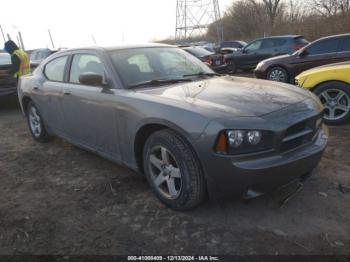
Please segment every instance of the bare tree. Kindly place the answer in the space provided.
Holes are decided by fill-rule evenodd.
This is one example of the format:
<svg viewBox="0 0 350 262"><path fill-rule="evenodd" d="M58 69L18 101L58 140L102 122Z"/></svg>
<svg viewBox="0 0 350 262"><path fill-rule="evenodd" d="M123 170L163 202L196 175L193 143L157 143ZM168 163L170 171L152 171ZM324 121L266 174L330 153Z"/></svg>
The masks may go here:
<svg viewBox="0 0 350 262"><path fill-rule="evenodd" d="M265 6L270 23L271 27L274 27L276 18L282 10L281 5L282 7L281 0L262 0Z"/></svg>
<svg viewBox="0 0 350 262"><path fill-rule="evenodd" d="M343 14L344 14L350 11L350 0L314 0L314 4L316 9L316 11L322 15L329 16L327 17L333 16L339 13L339 12Z"/></svg>

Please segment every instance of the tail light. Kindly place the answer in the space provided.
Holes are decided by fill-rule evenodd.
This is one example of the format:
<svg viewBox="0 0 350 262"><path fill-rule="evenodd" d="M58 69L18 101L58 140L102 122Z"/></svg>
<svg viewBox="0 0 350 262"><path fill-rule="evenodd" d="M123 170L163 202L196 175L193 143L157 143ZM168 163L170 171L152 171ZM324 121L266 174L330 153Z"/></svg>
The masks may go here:
<svg viewBox="0 0 350 262"><path fill-rule="evenodd" d="M203 62L210 66L213 64L213 61L211 57L207 57L205 61Z"/></svg>
<svg viewBox="0 0 350 262"><path fill-rule="evenodd" d="M296 51L302 48L303 46L304 45L299 45L293 44L295 45L290 45L289 48L295 51Z"/></svg>

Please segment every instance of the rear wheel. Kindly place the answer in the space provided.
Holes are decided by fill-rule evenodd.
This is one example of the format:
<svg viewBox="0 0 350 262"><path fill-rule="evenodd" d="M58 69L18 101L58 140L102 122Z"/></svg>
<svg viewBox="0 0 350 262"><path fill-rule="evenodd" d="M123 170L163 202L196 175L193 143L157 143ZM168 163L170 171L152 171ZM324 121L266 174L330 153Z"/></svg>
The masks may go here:
<svg viewBox="0 0 350 262"><path fill-rule="evenodd" d="M287 83L289 82L289 75L287 71L284 68L280 67L273 67L268 71L267 78L268 80Z"/></svg>
<svg viewBox="0 0 350 262"><path fill-rule="evenodd" d="M48 142L51 138L46 130L43 120L39 112L39 111L35 105L32 101L30 101L27 106L27 108L26 112L28 125L32 135L35 140L44 143L44 142Z"/></svg>
<svg viewBox="0 0 350 262"><path fill-rule="evenodd" d="M342 124L347 121L350 117L350 86L344 83L335 81L332 81L322 84L313 91L317 94L325 108L324 117L324 123L332 125L338 125Z"/></svg>
<svg viewBox="0 0 350 262"><path fill-rule="evenodd" d="M195 208L204 200L206 192L206 187L204 177L199 163L194 153L184 139L175 133L169 130L161 130L151 135L145 144L143 156L143 163L146 176L149 183L153 191L160 201L168 207L178 210L187 210Z"/></svg>

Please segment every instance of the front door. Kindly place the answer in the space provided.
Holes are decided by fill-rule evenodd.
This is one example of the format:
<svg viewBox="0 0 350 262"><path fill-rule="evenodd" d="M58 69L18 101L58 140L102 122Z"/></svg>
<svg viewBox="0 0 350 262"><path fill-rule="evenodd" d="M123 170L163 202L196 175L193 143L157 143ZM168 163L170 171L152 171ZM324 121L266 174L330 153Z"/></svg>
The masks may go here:
<svg viewBox="0 0 350 262"><path fill-rule="evenodd" d="M63 113L68 124L69 128L69 137L75 141L94 150L107 154L117 160L120 160L117 125L117 110L115 106L113 89L97 86L90 86L84 85L79 82L79 76L84 73L96 73L105 76L104 66L96 54L75 54L72 59L68 82L63 85L63 92L64 96L63 103Z"/></svg>

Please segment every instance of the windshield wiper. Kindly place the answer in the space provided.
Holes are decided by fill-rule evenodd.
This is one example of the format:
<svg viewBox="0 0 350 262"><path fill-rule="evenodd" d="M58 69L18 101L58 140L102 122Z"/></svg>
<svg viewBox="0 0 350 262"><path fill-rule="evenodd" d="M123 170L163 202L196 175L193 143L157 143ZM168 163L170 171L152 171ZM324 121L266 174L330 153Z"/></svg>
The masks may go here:
<svg viewBox="0 0 350 262"><path fill-rule="evenodd" d="M198 76L220 76L220 74L216 73L211 73L203 72L204 71L196 73L195 74L191 74L183 75L183 77L187 77Z"/></svg>
<svg viewBox="0 0 350 262"><path fill-rule="evenodd" d="M129 88L132 88L144 86L155 86L163 84L171 83L188 82L193 81L190 79L178 78L180 79L155 79L147 81L140 82L132 85L129 85Z"/></svg>

